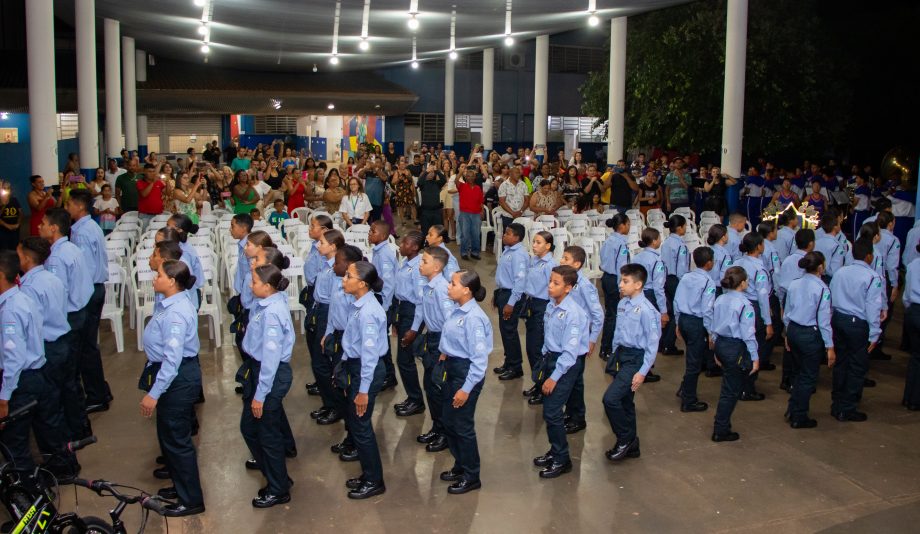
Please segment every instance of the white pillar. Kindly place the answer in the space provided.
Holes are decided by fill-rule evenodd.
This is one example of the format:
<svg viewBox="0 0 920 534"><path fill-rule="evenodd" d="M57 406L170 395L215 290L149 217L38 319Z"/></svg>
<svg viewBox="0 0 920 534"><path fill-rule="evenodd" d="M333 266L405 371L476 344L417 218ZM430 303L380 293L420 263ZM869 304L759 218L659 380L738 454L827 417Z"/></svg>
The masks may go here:
<svg viewBox="0 0 920 534"><path fill-rule="evenodd" d="M490 48L483 51L483 85L482 108L482 143L484 151L486 155L493 150L493 141L494 87L494 49Z"/></svg>
<svg viewBox="0 0 920 534"><path fill-rule="evenodd" d="M94 170L99 166L99 152L97 86L95 17L95 0L77 0L75 4L75 20L77 55L77 80L79 155L82 170Z"/></svg>
<svg viewBox="0 0 920 534"><path fill-rule="evenodd" d="M110 19L104 19L105 84L105 99L106 103L105 116L106 120L105 131L105 152L108 157L115 158L120 157L121 143L121 82L120 59L120 22Z"/></svg>
<svg viewBox="0 0 920 534"><path fill-rule="evenodd" d="M147 115L137 115L137 137L139 154L142 158L146 156L148 152L148 139ZM135 67L136 75L135 77L137 82L147 82L147 53L143 50L135 49Z"/></svg>
<svg viewBox="0 0 920 534"><path fill-rule="evenodd" d="M608 114L608 134L607 163L613 163L624 157L625 94L626 90L626 55L627 33L627 17L611 19L610 60Z"/></svg>
<svg viewBox="0 0 920 534"><path fill-rule="evenodd" d="M138 147L140 157L142 158L147 155L149 150L148 145L148 130L147 115L137 115L137 125Z"/></svg>
<svg viewBox="0 0 920 534"><path fill-rule="evenodd" d="M136 151L138 147L137 136L136 84L135 59L135 42L133 38L122 36L121 40L122 48L122 80L125 141L125 148L129 151Z"/></svg>
<svg viewBox="0 0 920 534"><path fill-rule="evenodd" d="M58 184L58 170L55 77L53 0L33 0L26 3L27 61L30 134L32 173L43 176L47 185Z"/></svg>
<svg viewBox="0 0 920 534"><path fill-rule="evenodd" d="M549 59L549 35L541 35L536 38L535 67L535 81L533 141L537 158L546 155L547 120L548 63Z"/></svg>
<svg viewBox="0 0 920 534"><path fill-rule="evenodd" d="M748 0L727 0L727 20L724 86L722 152L721 168L722 172L735 177L741 175L745 77L748 7Z"/></svg>
<svg viewBox="0 0 920 534"><path fill-rule="evenodd" d="M445 150L453 147L455 134L454 130L455 124L454 99L455 69L455 61L448 58L445 61L445 88L444 92L445 96L444 113L444 139L443 146Z"/></svg>
<svg viewBox="0 0 920 534"><path fill-rule="evenodd" d="M147 55L145 50L137 49L135 51L135 59L136 81L139 82L147 82Z"/></svg>

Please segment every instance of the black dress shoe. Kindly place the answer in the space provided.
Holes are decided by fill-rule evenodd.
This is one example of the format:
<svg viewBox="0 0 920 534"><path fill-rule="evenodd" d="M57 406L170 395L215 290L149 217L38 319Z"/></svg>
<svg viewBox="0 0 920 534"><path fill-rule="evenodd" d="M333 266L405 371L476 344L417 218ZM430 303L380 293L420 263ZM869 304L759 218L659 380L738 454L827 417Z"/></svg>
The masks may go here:
<svg viewBox="0 0 920 534"><path fill-rule="evenodd" d="M437 435L439 436L427 444L425 448L427 452L439 452L444 450L448 448L448 443L446 437L443 435Z"/></svg>
<svg viewBox="0 0 920 534"><path fill-rule="evenodd" d="M241 395L243 392L243 387L240 385L236 385L238 386L235 386L234 390L236 394Z"/></svg>
<svg viewBox="0 0 920 534"><path fill-rule="evenodd" d="M565 424L565 428L566 434L573 434L581 431L586 429L586 421L581 421L579 422L570 422Z"/></svg>
<svg viewBox="0 0 920 534"><path fill-rule="evenodd" d="M317 409L310 412L310 417L315 420L320 418L326 415L332 408L324 406L318 409Z"/></svg>
<svg viewBox="0 0 920 534"><path fill-rule="evenodd" d="M529 389L522 391L522 395L527 397L531 397L537 392L537 388L536 384L533 384Z"/></svg>
<svg viewBox="0 0 920 534"><path fill-rule="evenodd" d="M156 463L160 465L165 465L166 463L166 461L165 456L161 455L156 457L155 462Z"/></svg>
<svg viewBox="0 0 920 534"><path fill-rule="evenodd" d="M245 468L251 470L259 470L260 468L259 464L255 459L251 458L245 461Z"/></svg>
<svg viewBox="0 0 920 534"><path fill-rule="evenodd" d="M427 444L435 440L440 434L432 429L432 430L426 433L420 435L416 437L417 442L423 444Z"/></svg>
<svg viewBox="0 0 920 534"><path fill-rule="evenodd" d="M652 383L660 381L661 379L660 375L656 374L652 373L654 372L649 371L646 376L644 382L647 383Z"/></svg>
<svg viewBox="0 0 920 534"><path fill-rule="evenodd" d="M158 496L164 499L170 500L174 500L178 498L178 494L176 488L173 486L169 487L161 488L157 493Z"/></svg>
<svg viewBox="0 0 920 534"><path fill-rule="evenodd" d="M707 377L720 377L724 374L722 370L719 366L714 368L706 370L705 375Z"/></svg>
<svg viewBox="0 0 920 534"><path fill-rule="evenodd" d="M471 258L474 260L481 260L481 255L477 254L471 254Z"/></svg>
<svg viewBox="0 0 920 534"><path fill-rule="evenodd" d="M843 412L836 415L836 419L841 422L863 422L867 420L867 414L862 412L856 411L855 410L850 412Z"/></svg>
<svg viewBox="0 0 920 534"><path fill-rule="evenodd" d="M205 513L205 506L201 504L193 506L189 506L179 503L169 504L164 506L164 511L163 515L166 517L181 517Z"/></svg>
<svg viewBox="0 0 920 534"><path fill-rule="evenodd" d="M278 495L278 496L267 493L252 500L252 506L256 508L269 508L279 504L289 503L291 499L289 493L282 495Z"/></svg>
<svg viewBox="0 0 920 534"><path fill-rule="evenodd" d="M88 414L107 411L109 410L109 402L102 402L104 403L90 404L86 405L85 413Z"/></svg>
<svg viewBox="0 0 920 534"><path fill-rule="evenodd" d="M493 368L493 373L498 374L502 374L508 369L504 363L503 365Z"/></svg>
<svg viewBox="0 0 920 534"><path fill-rule="evenodd" d="M875 380L867 378L864 379L863 387L867 387L869 388L876 387L877 384Z"/></svg>
<svg viewBox="0 0 920 534"><path fill-rule="evenodd" d="M765 399L765 394L758 392L751 393L743 393L740 397L740 401L761 401Z"/></svg>
<svg viewBox="0 0 920 534"><path fill-rule="evenodd" d="M559 463L553 462L544 469L539 472L539 477L541 478L548 479L555 478L565 473L571 472L572 468L572 463L569 461L565 463Z"/></svg>
<svg viewBox="0 0 920 534"><path fill-rule="evenodd" d="M794 429L806 429L815 428L818 424L815 419L803 419L790 422L790 427Z"/></svg>
<svg viewBox="0 0 920 534"><path fill-rule="evenodd" d="M623 444L618 443L615 447L605 452L605 455L609 461L618 461L627 458L636 458L640 456L639 440L636 437L631 443Z"/></svg>
<svg viewBox="0 0 920 534"><path fill-rule="evenodd" d="M343 441L335 444L330 447L331 453L338 454L345 450L349 448L353 448L353 445L343 440Z"/></svg>
<svg viewBox="0 0 920 534"><path fill-rule="evenodd" d="M412 402L407 404L402 407L395 410L397 416L403 417L407 417L415 415L425 413L425 406L422 404Z"/></svg>
<svg viewBox="0 0 920 534"><path fill-rule="evenodd" d="M286 449L285 454L286 458L296 458L298 453L297 448L292 448L294 449Z"/></svg>
<svg viewBox="0 0 920 534"><path fill-rule="evenodd" d="M504 381L513 380L519 378L523 376L523 371L521 370L508 369L498 376L500 381Z"/></svg>
<svg viewBox="0 0 920 534"><path fill-rule="evenodd" d="M553 458L549 451L543 455L535 457L533 460L533 464L538 467L547 467L553 463Z"/></svg>
<svg viewBox="0 0 920 534"><path fill-rule="evenodd" d="M340 461L347 462L352 462L360 460L358 454L356 447L352 446L345 449L339 453L339 457Z"/></svg>
<svg viewBox="0 0 920 534"><path fill-rule="evenodd" d="M664 355L671 356L679 356L684 354L685 353L681 350L676 348L669 348L671 349L666 349L660 352Z"/></svg>
<svg viewBox="0 0 920 534"><path fill-rule="evenodd" d="M681 406L681 412L700 412L708 410L708 404L704 402L698 401L693 403L687 404Z"/></svg>
<svg viewBox="0 0 920 534"><path fill-rule="evenodd" d="M729 433L719 434L713 433L711 438L713 442L723 442L736 441L740 438L740 434L736 432L727 432Z"/></svg>
<svg viewBox="0 0 920 534"><path fill-rule="evenodd" d="M268 486L266 485L258 490L258 497L262 497L268 493ZM289 487L290 487L294 485L294 481L289 477L288 478Z"/></svg>
<svg viewBox="0 0 920 534"><path fill-rule="evenodd" d="M527 401L529 405L539 405L543 404L543 397L542 393L538 392L535 392Z"/></svg>
<svg viewBox="0 0 920 534"><path fill-rule="evenodd" d="M320 425L329 425L334 424L338 422L344 418L336 409L331 409L325 414L321 417L316 420L316 423Z"/></svg>
<svg viewBox="0 0 920 534"><path fill-rule="evenodd" d="M407 398L402 401L397 403L393 404L394 409L399 409L410 403L410 400L411 399Z"/></svg>
<svg viewBox="0 0 920 534"><path fill-rule="evenodd" d="M468 254L462 254L461 257L463 260L467 260L468 261L470 259Z"/></svg>
<svg viewBox="0 0 920 534"><path fill-rule="evenodd" d="M462 469L453 466L450 470L442 472L440 475L440 480L447 482L454 482L462 479L464 473L463 469Z"/></svg>
<svg viewBox="0 0 920 534"><path fill-rule="evenodd" d="M772 363L765 363L760 365L759 370L762 371L772 371L776 369L776 365Z"/></svg>
<svg viewBox="0 0 920 534"><path fill-rule="evenodd" d="M346 488L350 490L355 490L361 487L365 482L365 481L362 475L361 477L353 478L347 480L345 484Z"/></svg>
<svg viewBox="0 0 920 534"><path fill-rule="evenodd" d="M306 388L307 392L309 396L318 396L320 395L320 391L318 385L314 384L308 384Z"/></svg>
<svg viewBox="0 0 920 534"><path fill-rule="evenodd" d="M920 404L906 404L905 406L908 410L913 411L920 411Z"/></svg>
<svg viewBox="0 0 920 534"><path fill-rule="evenodd" d="M448 493L456 495L460 494L464 494L471 491L476 490L481 488L481 480L470 481L464 478L457 481L448 487Z"/></svg>
<svg viewBox="0 0 920 534"><path fill-rule="evenodd" d="M360 487L348 492L347 496L352 499L365 499L382 494L386 491L385 485L381 482L375 483L365 481Z"/></svg>
<svg viewBox="0 0 920 534"><path fill-rule="evenodd" d="M383 383L380 392L395 388L398 384L398 381L395 376L388 376Z"/></svg>
<svg viewBox="0 0 920 534"><path fill-rule="evenodd" d="M164 466L158 468L153 471L153 475L156 479L165 480L170 480L171 478L170 473L168 468Z"/></svg>

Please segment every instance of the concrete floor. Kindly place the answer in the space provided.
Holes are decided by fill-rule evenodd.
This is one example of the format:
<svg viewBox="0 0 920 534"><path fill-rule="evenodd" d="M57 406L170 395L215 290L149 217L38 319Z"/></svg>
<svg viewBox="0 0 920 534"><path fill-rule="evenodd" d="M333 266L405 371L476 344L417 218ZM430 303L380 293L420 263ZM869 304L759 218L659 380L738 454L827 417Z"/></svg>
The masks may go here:
<svg viewBox="0 0 920 534"><path fill-rule="evenodd" d="M293 359L295 384L285 402L297 441L300 456L287 462L294 484L291 503L269 510L254 510L249 503L264 482L259 474L242 467L248 453L238 430L241 407L233 382L239 359L224 326L224 346L215 350L202 327L202 364L207 402L198 408L202 428L197 440L207 513L186 519L169 521L169 533L286 533L338 530L342 532L714 532L917 532L920 521L920 413L906 411L900 404L907 355L894 349L891 362L872 362L870 375L878 381L878 388L866 389L861 408L870 415L867 423L839 423L830 417L830 374L823 368L811 412L820 425L814 430L792 430L782 421L787 395L778 388L780 370L761 373L760 390L767 394L766 402L738 404L732 427L743 435L739 442L715 444L710 441L714 408L704 413L681 414L675 394L684 370L683 357L659 357L656 369L663 381L643 386L636 398L643 457L613 466L602 454L615 442L599 400L608 380L596 355L586 365L588 429L570 438L575 470L551 482L540 480L530 460L549 449L539 407L529 407L521 393L525 381L499 382L490 369L476 415L482 462L482 491L451 497L437 475L453 465L449 452L426 453L414 437L430 427L427 416L396 418L390 405L405 398L401 387L381 394L373 418L383 457L387 494L363 503L347 499L343 481L359 472L357 463L341 463L328 449L343 436L343 426L320 427L307 414L319 406L318 397L308 397L302 385L311 377L304 339L299 336ZM100 443L79 452L85 478L101 478L155 491L166 484L151 477L157 450L154 422L139 416L137 378L146 358L135 349L134 332L126 329L126 353L115 353L113 338L105 325L102 339L105 367L115 398L110 411L90 416ZM79 490L80 513L105 516L113 501ZM462 267L476 267L492 290L496 263L488 252L479 263L461 261ZM720 379L700 377L700 400L716 403ZM494 311L489 311L497 335L490 368L503 360ZM74 509L73 489L62 491L62 509ZM164 519L152 516L148 532L166 532ZM896 346L902 325L893 321L889 346ZM137 507L124 514L131 528L137 530Z"/></svg>

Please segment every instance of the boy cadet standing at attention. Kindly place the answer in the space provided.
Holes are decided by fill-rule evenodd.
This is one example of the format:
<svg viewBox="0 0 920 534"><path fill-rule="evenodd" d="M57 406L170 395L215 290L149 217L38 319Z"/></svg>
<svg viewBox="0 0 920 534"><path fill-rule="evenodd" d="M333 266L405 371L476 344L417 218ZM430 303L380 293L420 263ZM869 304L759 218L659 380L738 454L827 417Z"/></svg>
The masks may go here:
<svg viewBox="0 0 920 534"><path fill-rule="evenodd" d="M502 238L504 249L498 260L496 272L496 288L492 302L499 312L499 329L505 356L503 364L493 369L502 381L515 379L523 376L522 363L523 358L518 328L527 271L530 258L522 243L525 237L526 230L521 224L511 223L504 231Z"/></svg>
<svg viewBox="0 0 920 534"><path fill-rule="evenodd" d="M686 273L679 283L675 293L674 302L675 321L686 348L686 371L680 388L681 412L698 412L708 410L708 404L699 400L697 394L698 379L708 347L708 332L712 330L713 309L716 293L715 285L708 273L713 269L713 253L710 247L698 247L692 253L697 269ZM713 358L709 355L706 363Z"/></svg>
<svg viewBox="0 0 920 534"><path fill-rule="evenodd" d="M392 327L390 308L392 303L395 287L395 274L397 270L397 259L395 251L390 247L388 240L391 229L389 224L381 219L371 224L368 239L373 248L372 263L377 270L384 282L383 290L379 294L382 306L388 317L388 329ZM382 358L386 368L386 378L382 387L382 391L395 387L398 383L395 375L396 371L392 359L389 341L387 341L387 351Z"/></svg>
<svg viewBox="0 0 920 534"><path fill-rule="evenodd" d="M627 457L634 458L640 455L634 400L634 396L655 362L661 331L660 314L643 294L647 271L639 264L627 264L621 268L619 280L621 299L618 304L612 354L607 364L607 372L615 378L602 397L607 416L617 440L616 445L605 453L609 460L618 461Z"/></svg>

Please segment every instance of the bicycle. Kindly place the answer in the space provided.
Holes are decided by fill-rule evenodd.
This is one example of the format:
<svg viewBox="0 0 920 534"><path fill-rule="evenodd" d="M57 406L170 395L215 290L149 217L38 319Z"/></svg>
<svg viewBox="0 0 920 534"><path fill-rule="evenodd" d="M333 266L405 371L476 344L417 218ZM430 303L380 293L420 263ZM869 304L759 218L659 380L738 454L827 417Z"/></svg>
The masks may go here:
<svg viewBox="0 0 920 534"><path fill-rule="evenodd" d="M144 531L150 510L161 515L165 513L164 502L157 496L148 494L142 490L102 480L92 481L77 478L72 481L73 485L89 489L101 496L112 496L119 502L109 513L111 522L92 516L80 516L74 512L60 513L56 504L58 483L54 476L40 466L29 472L17 471L11 462L6 462L0 468L0 500L13 520L4 525L3 531L15 534L128 534L121 516L129 504L139 503L143 509L139 533ZM34 401L0 419L0 427L24 416L38 403ZM71 454L97 441L95 435L84 439L66 444L65 450ZM139 495L125 495L116 488L127 488L137 490Z"/></svg>

